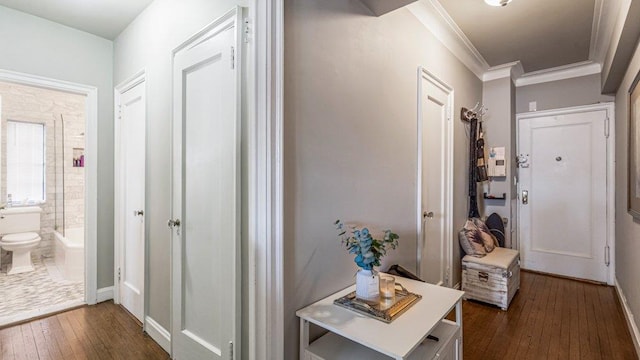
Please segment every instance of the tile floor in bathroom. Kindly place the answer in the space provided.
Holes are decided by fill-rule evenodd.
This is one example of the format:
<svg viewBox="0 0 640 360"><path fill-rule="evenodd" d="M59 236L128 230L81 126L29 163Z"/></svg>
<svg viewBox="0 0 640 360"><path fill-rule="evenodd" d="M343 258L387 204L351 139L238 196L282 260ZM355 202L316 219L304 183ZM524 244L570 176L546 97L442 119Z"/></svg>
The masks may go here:
<svg viewBox="0 0 640 360"><path fill-rule="evenodd" d="M14 322L79 305L84 304L84 282L73 282L65 280L59 272L52 259L42 259L33 257L35 271L7 276L8 265L3 264L0 270L0 326Z"/></svg>

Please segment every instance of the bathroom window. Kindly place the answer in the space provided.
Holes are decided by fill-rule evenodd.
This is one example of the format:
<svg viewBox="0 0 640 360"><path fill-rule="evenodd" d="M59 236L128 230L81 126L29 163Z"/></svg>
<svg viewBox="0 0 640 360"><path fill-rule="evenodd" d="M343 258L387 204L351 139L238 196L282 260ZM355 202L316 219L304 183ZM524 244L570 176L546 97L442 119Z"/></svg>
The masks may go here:
<svg viewBox="0 0 640 360"><path fill-rule="evenodd" d="M14 205L24 205L41 203L45 201L45 129L44 124L22 122L8 120L7 125L7 144L6 148L7 162L7 201Z"/></svg>

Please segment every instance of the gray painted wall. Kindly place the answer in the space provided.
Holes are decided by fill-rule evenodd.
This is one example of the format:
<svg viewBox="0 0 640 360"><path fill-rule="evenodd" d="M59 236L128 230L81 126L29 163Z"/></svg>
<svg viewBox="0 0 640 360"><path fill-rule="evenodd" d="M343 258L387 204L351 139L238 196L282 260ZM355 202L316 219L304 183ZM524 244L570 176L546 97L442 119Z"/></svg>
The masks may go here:
<svg viewBox="0 0 640 360"><path fill-rule="evenodd" d="M616 217L615 226L616 246L615 250L616 272L616 278L620 287L627 299L628 304L634 316L636 327L640 328L640 283L637 278L640 271L640 222L632 218L627 211L628 181L627 175L628 163L628 115L629 111L628 102L628 91L633 80L640 70L640 49L638 47L616 95L615 101L616 123L616 149L615 153L616 163L616 182L615 186L616 192Z"/></svg>
<svg viewBox="0 0 640 360"><path fill-rule="evenodd" d="M172 70L171 62L173 50L194 34L235 6L248 6L251 0L184 0L180 1L168 0L155 0L114 40L114 84L121 83L142 69L146 69L147 79L147 151L146 203L147 239L149 248L148 277L148 295L149 301L147 314L168 330L170 321L170 232L166 224L171 215L170 160L172 155L170 151L172 90L171 86Z"/></svg>
<svg viewBox="0 0 640 360"><path fill-rule="evenodd" d="M505 227L506 247L511 247L511 230L513 223L511 216L511 200L516 197L515 189L512 179L515 173L515 111L514 107L515 95L515 88L510 77L483 82L483 103L488 109L486 114L483 118L483 128L485 136L485 149L488 153L490 147L505 147L507 166L506 176L493 178L491 182L485 182L479 185L479 203L482 216L487 216L495 212L509 220ZM483 192L498 196L506 193L506 200L483 200Z"/></svg>
<svg viewBox="0 0 640 360"><path fill-rule="evenodd" d="M417 67L421 64L455 89L454 134L454 230L463 227L467 211L467 134L458 114L461 106L472 106L481 99L482 82L456 58L405 8L376 18L359 0L285 0L285 15L284 193L285 329L285 359L296 359L298 355L298 322L294 311L353 283L356 265L337 239L333 223L337 219L359 222L382 228L391 228L401 236L399 249L389 253L382 268L397 262L412 270L416 268L416 207L417 131L416 111ZM460 279L458 238L454 242L454 284Z"/></svg>
<svg viewBox="0 0 640 360"><path fill-rule="evenodd" d="M98 254L97 274L98 288L113 286L113 108L112 63L113 45L111 41L40 18L0 6L0 47L2 51L0 58L0 68L25 73L98 87L98 142L97 146L98 178L97 248Z"/></svg>
<svg viewBox="0 0 640 360"><path fill-rule="evenodd" d="M529 112L529 102L533 101L537 101L537 111L575 106L592 104L600 102L610 102L614 100L613 96L601 94L601 78L599 73L591 75L568 79L531 85L516 88L516 113Z"/></svg>

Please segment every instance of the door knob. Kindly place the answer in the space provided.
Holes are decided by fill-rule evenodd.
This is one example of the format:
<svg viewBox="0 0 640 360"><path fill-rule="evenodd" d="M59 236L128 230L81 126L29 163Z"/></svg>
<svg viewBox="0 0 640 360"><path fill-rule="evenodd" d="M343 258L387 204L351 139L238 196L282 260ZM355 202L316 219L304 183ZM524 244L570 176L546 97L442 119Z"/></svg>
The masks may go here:
<svg viewBox="0 0 640 360"><path fill-rule="evenodd" d="M170 227L179 227L181 223L179 219L169 219L167 225Z"/></svg>
<svg viewBox="0 0 640 360"><path fill-rule="evenodd" d="M134 216L143 216L144 214L143 210L134 210L133 213L134 211Z"/></svg>
<svg viewBox="0 0 640 360"><path fill-rule="evenodd" d="M427 218L432 219L434 217L434 213L433 211L427 212L425 211L423 214L423 218Z"/></svg>
<svg viewBox="0 0 640 360"><path fill-rule="evenodd" d="M528 204L528 192L527 190L523 190L522 193L522 204Z"/></svg>

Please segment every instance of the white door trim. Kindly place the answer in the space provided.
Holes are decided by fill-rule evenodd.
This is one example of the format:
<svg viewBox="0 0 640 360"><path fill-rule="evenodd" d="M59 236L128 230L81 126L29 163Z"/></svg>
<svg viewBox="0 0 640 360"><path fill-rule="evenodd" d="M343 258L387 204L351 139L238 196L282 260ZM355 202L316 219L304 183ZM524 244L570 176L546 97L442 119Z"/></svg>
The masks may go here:
<svg viewBox="0 0 640 360"><path fill-rule="evenodd" d="M246 123L249 127L249 213L248 241L249 259L249 331L248 358L253 360L266 359L282 359L284 355L284 330L283 223L283 90L284 0L253 1L256 19L254 36L255 40L249 44L251 57L246 58L250 61L255 61L254 94Z"/></svg>
<svg viewBox="0 0 640 360"><path fill-rule="evenodd" d="M98 89L92 86L23 73L5 70L0 70L0 81L10 82L25 85L54 90L72 93L86 96L85 110L86 114L85 143L85 258L85 302L90 305L96 303L97 295L97 159L97 143L98 137L97 133L98 115Z"/></svg>
<svg viewBox="0 0 640 360"><path fill-rule="evenodd" d="M446 137L448 144L445 150L447 152L445 165L447 169L445 176L445 204L447 209L444 215L445 223L445 235L448 240L446 252L447 256L445 260L447 268L446 273L447 281L443 284L448 287L452 287L452 276L453 244L455 243L453 237L453 192L452 188L453 174L453 125L452 118L454 102L454 89L424 68L419 65L418 70L417 125L417 147L416 200L417 252L417 272L419 275L421 268L422 244L423 233L422 224L423 220L422 191L422 153L423 149L422 138L423 123L422 114L422 102L421 100L423 95L422 80L428 81L439 88L447 94L447 122L445 125Z"/></svg>
<svg viewBox="0 0 640 360"><path fill-rule="evenodd" d="M611 102L541 111L520 113L516 114L516 144L517 154L520 153L519 146L520 120L549 116L553 116L605 110L608 120L604 122L608 128L608 135L606 143L607 159L607 177L606 181L607 203L606 223L607 229L607 236L606 243L609 247L609 258L610 262L608 268L607 283L613 286L615 282L615 108L612 102ZM521 249L520 240L522 237L520 233L522 227L518 226L518 233L517 248ZM521 224L520 213L520 207L518 202L517 210L518 224ZM518 200L520 192L520 185L518 182Z"/></svg>
<svg viewBox="0 0 640 360"><path fill-rule="evenodd" d="M121 262L123 258L124 225L123 220L127 214L124 214L124 185L122 177L123 154L120 151L119 144L124 140L121 132L124 128L119 113L119 105L121 101L122 94L145 81L145 94L146 92L146 71L142 69L126 80L114 88L114 298L114 303L120 304L120 283L118 280L118 270L121 266ZM146 317L147 301L147 287L148 245L146 239L147 232L145 228L144 251L145 255L144 262L144 287L143 291L144 297L143 313ZM147 119L145 119L145 129L147 124ZM145 210L146 208L146 195L145 197Z"/></svg>

